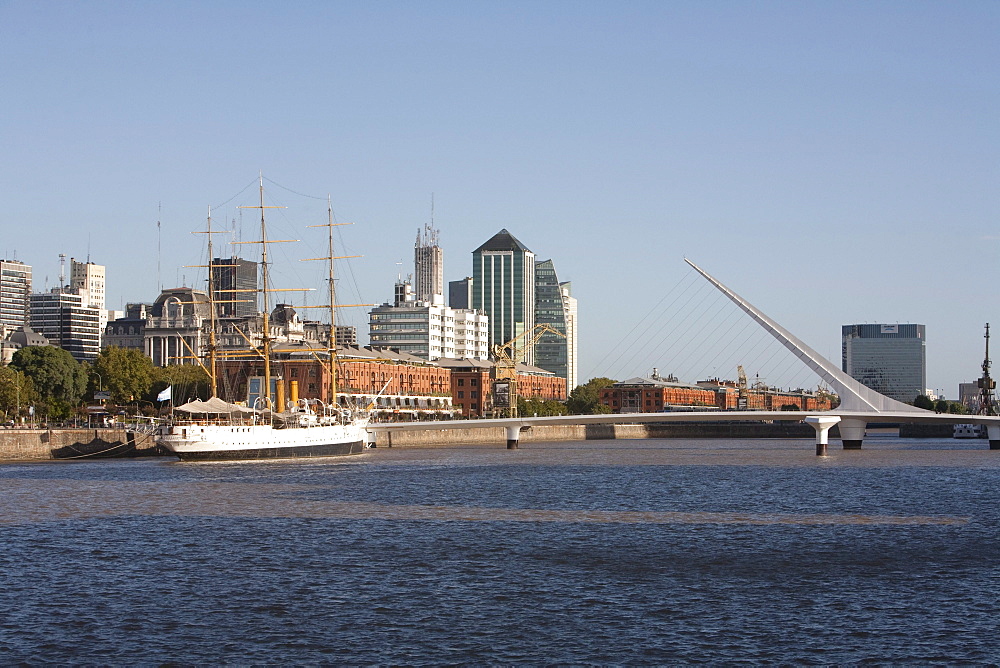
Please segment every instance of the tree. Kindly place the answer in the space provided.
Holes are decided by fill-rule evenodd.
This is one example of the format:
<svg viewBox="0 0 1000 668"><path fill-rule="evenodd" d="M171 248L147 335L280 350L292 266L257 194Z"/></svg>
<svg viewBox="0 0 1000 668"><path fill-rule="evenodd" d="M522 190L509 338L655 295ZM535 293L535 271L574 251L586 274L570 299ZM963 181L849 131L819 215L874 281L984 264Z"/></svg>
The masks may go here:
<svg viewBox="0 0 1000 668"><path fill-rule="evenodd" d="M956 401L948 401L948 408L947 412L953 414L969 414L969 408L964 403Z"/></svg>
<svg viewBox="0 0 1000 668"><path fill-rule="evenodd" d="M913 404L915 407L933 411L935 408L934 402L930 398L923 394L921 394L914 398Z"/></svg>
<svg viewBox="0 0 1000 668"><path fill-rule="evenodd" d="M157 394L169 386L173 387L172 393L175 404L183 403L190 399L197 398L205 400L211 397L211 386L209 374L199 365L172 365L165 367L161 367L153 369L153 382L147 397L151 401L155 400Z"/></svg>
<svg viewBox="0 0 1000 668"><path fill-rule="evenodd" d="M604 377L598 377L590 380L586 383L577 387L571 392L566 405L570 414L598 414L611 413L611 408L600 403L600 394L601 390L612 385L617 381Z"/></svg>
<svg viewBox="0 0 1000 668"><path fill-rule="evenodd" d="M934 404L934 410L939 413L949 413L949 401L942 399L938 399Z"/></svg>
<svg viewBox="0 0 1000 668"><path fill-rule="evenodd" d="M151 359L141 351L113 346L101 351L92 366L93 372L100 381L98 387L111 394L111 400L117 404L126 404L148 394L152 386L154 366Z"/></svg>
<svg viewBox="0 0 1000 668"><path fill-rule="evenodd" d="M30 346L14 352L10 365L12 369L23 372L31 380L42 398L48 403L68 407L78 406L85 393L87 385L87 374L84 365L76 361L69 352L63 349L50 346Z"/></svg>
<svg viewBox="0 0 1000 668"><path fill-rule="evenodd" d="M547 400L527 399L523 397L518 397L518 414L522 416L546 416L565 415L567 412L566 404L555 400Z"/></svg>
<svg viewBox="0 0 1000 668"><path fill-rule="evenodd" d="M15 419L25 412L26 408L39 400L39 396L31 379L22 372L9 367L0 367L0 409L9 419Z"/></svg>

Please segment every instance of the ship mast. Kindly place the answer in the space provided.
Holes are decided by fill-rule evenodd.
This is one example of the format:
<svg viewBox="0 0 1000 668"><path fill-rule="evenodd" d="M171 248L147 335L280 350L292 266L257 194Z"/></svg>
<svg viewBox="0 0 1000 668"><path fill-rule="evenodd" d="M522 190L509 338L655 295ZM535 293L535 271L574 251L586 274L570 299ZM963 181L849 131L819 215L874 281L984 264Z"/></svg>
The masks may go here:
<svg viewBox="0 0 1000 668"><path fill-rule="evenodd" d="M218 394L217 377L217 322L215 278L212 271L218 266L213 264L214 256L212 234L217 233L212 231L211 205L208 210L206 231L191 232L195 234L207 234L208 265L188 265L208 269L207 293L210 317L209 343L207 347L207 357L209 361L208 369L198 360L198 364L209 374L210 382L211 396L215 398ZM197 300L193 299L192 304L198 304Z"/></svg>
<svg viewBox="0 0 1000 668"><path fill-rule="evenodd" d="M337 355L336 336L336 298L334 260L362 257L360 255L334 256L333 227L343 225L348 225L352 223L335 223L333 219L331 198L328 194L328 223L321 225L311 225L312 228L321 227L328 227L328 253L326 257L304 259L303 261L323 260L328 262L328 289L330 321L330 333L328 339L328 375L329 379L328 394L328 403L335 407L339 406L337 392L336 359ZM347 306L363 306L360 304L352 304Z"/></svg>
<svg viewBox="0 0 1000 668"><path fill-rule="evenodd" d="M337 393L336 360L337 349L336 342L336 312L335 289L333 234L332 203L330 195L328 195L328 255L329 259L328 268L328 289L330 320L330 332L328 338L328 372L330 381L329 388L329 398L328 403L332 404L335 408L339 406Z"/></svg>
<svg viewBox="0 0 1000 668"><path fill-rule="evenodd" d="M272 243L290 242L295 240L268 240L266 233L265 209L272 208L285 208L278 206L265 206L264 197L263 176L260 172L259 183L259 205L242 207L239 208L260 208L260 239L256 241L234 243L261 243L261 286L260 290L262 297L262 347L261 352L264 362L264 371L262 395L265 399L265 406L274 411L274 406L271 394L271 344L272 340L269 322L269 280L267 254L267 244Z"/></svg>
<svg viewBox="0 0 1000 668"><path fill-rule="evenodd" d="M211 389L211 397L217 397L217 358L216 354L217 346L217 315L215 303L215 289L212 265L214 258L211 223L211 207L209 205L207 219L207 240L209 261L208 280L208 296L210 311L210 326L208 351Z"/></svg>
<svg viewBox="0 0 1000 668"><path fill-rule="evenodd" d="M259 185L261 222L261 248L262 258L261 262L262 296L262 332L263 336L262 345L262 352L264 360L264 383L263 392L266 399L266 405L270 404L273 413L274 408L271 397L270 382L271 371L270 367L271 347L271 339L269 327L269 309L267 243L264 209L264 194L262 176L261 172Z"/></svg>

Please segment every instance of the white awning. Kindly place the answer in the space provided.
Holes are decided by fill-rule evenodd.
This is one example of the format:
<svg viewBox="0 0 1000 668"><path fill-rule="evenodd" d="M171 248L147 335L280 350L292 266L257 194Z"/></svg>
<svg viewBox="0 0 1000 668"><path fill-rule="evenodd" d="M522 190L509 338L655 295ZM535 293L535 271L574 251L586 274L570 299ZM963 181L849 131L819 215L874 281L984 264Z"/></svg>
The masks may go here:
<svg viewBox="0 0 1000 668"><path fill-rule="evenodd" d="M213 397L206 401L202 401L198 400L189 402L175 408L174 410L195 414L252 414L258 412L247 407L229 403L217 397Z"/></svg>

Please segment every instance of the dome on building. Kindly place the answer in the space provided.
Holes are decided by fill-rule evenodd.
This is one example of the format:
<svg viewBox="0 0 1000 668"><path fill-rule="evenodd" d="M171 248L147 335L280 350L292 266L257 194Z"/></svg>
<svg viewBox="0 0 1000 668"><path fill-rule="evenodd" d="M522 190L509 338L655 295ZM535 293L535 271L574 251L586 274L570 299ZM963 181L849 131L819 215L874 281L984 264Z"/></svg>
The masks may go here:
<svg viewBox="0 0 1000 668"><path fill-rule="evenodd" d="M211 316L210 303L207 293L203 291L188 287L175 288L163 290L152 306L151 311L153 317L164 317L197 316L207 318Z"/></svg>
<svg viewBox="0 0 1000 668"><path fill-rule="evenodd" d="M21 348L32 346L46 346L50 345L49 341L41 334L36 332L28 325L19 328L12 333L7 341Z"/></svg>
<svg viewBox="0 0 1000 668"><path fill-rule="evenodd" d="M294 308L288 304L278 304L272 311L270 315L271 324L283 326L296 323L297 321L297 314Z"/></svg>

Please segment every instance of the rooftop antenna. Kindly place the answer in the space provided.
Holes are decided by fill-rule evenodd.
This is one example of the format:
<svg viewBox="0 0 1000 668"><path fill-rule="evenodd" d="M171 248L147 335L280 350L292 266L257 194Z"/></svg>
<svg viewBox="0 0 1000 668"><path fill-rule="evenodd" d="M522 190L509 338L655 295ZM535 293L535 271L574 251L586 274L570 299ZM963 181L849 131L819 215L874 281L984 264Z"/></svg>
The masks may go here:
<svg viewBox="0 0 1000 668"><path fill-rule="evenodd" d="M159 291L162 292L161 267L161 222L160 222L162 207L162 202L158 202L157 238L157 286Z"/></svg>
<svg viewBox="0 0 1000 668"><path fill-rule="evenodd" d="M66 282L65 281L65 264L66 254L60 252L59 256L60 260L59 289L61 290L65 289Z"/></svg>

